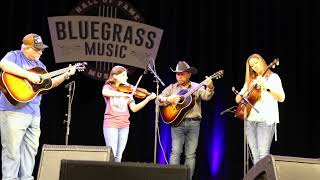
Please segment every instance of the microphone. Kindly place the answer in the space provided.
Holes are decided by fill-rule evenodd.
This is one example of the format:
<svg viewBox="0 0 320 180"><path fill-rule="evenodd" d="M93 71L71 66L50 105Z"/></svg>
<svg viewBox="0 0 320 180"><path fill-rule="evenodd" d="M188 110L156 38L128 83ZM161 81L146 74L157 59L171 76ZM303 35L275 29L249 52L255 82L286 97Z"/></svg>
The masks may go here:
<svg viewBox="0 0 320 180"><path fill-rule="evenodd" d="M222 115L226 113L227 112L234 112L236 111L232 109L238 106L232 106L232 107L225 110L220 113L220 115Z"/></svg>
<svg viewBox="0 0 320 180"><path fill-rule="evenodd" d="M149 64L150 60L149 60L145 67L144 72L144 74L147 74L149 70L148 67L149 69Z"/></svg>
<svg viewBox="0 0 320 180"><path fill-rule="evenodd" d="M147 63L144 71L144 75L145 74L149 73L147 72L151 70L148 69L152 67L149 67L154 63L154 59L151 57L150 59L149 57L148 63Z"/></svg>
<svg viewBox="0 0 320 180"><path fill-rule="evenodd" d="M236 87L232 87L232 91L237 95L240 93L234 88Z"/></svg>

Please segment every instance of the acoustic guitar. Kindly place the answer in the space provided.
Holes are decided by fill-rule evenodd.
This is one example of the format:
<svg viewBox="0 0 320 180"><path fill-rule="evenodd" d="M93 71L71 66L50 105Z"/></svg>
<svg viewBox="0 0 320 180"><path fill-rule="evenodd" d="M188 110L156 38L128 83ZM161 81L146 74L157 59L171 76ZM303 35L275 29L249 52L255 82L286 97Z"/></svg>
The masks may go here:
<svg viewBox="0 0 320 180"><path fill-rule="evenodd" d="M186 113L191 109L192 109L195 104L195 99L193 94L192 96L192 94L204 85L205 80L198 85L194 88L189 91L188 89L182 89L176 94L180 96L180 100L178 104L170 104L162 106L160 106L160 114L162 118L164 123L169 124L174 127L175 127L179 126L185 116ZM213 79L217 79L222 77L224 72L225 71L221 70L217 72L208 77L209 78Z"/></svg>
<svg viewBox="0 0 320 180"><path fill-rule="evenodd" d="M83 71L85 68L86 62L82 63L78 63L72 66L60 69L49 73L44 69L40 67L36 67L28 70L26 71L32 72L37 74L41 77L41 81L39 84L35 84L31 82L24 78L5 72L5 71L1 73L0 88L8 100L11 104L16 105L19 103L26 103L34 99L39 93L43 93L48 90L52 87L52 82L51 78L62 74L70 70L70 68L74 66L79 71Z"/></svg>

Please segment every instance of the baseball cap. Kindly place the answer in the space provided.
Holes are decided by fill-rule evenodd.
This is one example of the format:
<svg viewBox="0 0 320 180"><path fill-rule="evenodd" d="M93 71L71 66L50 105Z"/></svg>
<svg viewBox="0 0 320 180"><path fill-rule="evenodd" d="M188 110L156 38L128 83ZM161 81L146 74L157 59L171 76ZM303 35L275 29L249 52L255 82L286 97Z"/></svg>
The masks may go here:
<svg viewBox="0 0 320 180"><path fill-rule="evenodd" d="M44 49L49 47L43 43L41 36L40 36L36 34L31 33L29 34L28 34L24 37L22 41L24 45L29 46L31 46L35 48L43 50Z"/></svg>

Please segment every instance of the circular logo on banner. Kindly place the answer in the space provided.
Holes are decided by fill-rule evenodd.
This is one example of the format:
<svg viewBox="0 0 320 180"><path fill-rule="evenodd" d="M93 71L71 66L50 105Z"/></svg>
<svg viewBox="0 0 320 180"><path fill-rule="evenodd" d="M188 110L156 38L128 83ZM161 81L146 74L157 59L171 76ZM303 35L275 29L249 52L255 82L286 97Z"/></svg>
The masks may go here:
<svg viewBox="0 0 320 180"><path fill-rule="evenodd" d="M129 3L125 1L121 0L84 0L78 3L70 12L69 15L76 15L97 16L122 19L139 22L143 23L144 19L138 11ZM109 74L113 66L116 65L115 63L98 61L94 62L90 61L86 67L85 71L81 72L85 75L94 79L104 81L109 77ZM128 69L130 73L134 71L138 68L126 65L121 65Z"/></svg>

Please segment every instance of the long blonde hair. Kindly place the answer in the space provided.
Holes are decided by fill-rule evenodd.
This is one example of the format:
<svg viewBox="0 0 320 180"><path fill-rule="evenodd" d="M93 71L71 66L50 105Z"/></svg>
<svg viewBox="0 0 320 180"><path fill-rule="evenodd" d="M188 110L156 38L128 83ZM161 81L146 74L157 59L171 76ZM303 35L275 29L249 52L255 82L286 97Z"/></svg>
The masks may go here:
<svg viewBox="0 0 320 180"><path fill-rule="evenodd" d="M116 83L116 79L112 76L114 75L117 75L122 73L123 72L128 70L125 68L125 67L117 65L118 66L114 66L111 70L108 78L105 83L106 84L114 85Z"/></svg>
<svg viewBox="0 0 320 180"><path fill-rule="evenodd" d="M258 54L253 54L249 56L246 61L246 66L245 81L245 85L249 88L253 81L258 75L250 66L249 63L250 59L254 58L258 59L261 63L263 67L262 67L264 71L267 69L268 65L267 66L266 62L262 56ZM273 72L270 69L268 69L264 76L268 76Z"/></svg>

